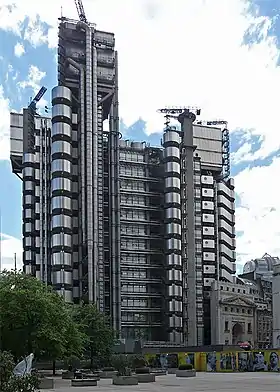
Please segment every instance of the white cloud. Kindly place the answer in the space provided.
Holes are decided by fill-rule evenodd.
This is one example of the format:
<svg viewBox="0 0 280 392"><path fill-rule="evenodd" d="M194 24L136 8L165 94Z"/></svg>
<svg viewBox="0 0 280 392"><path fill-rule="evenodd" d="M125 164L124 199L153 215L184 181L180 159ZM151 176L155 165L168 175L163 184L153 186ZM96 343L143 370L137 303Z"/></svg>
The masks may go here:
<svg viewBox="0 0 280 392"><path fill-rule="evenodd" d="M16 257L16 261L17 269L22 269L22 241L14 237L1 233L0 232L1 252L1 268L2 272L5 269L10 270L15 268L15 259Z"/></svg>
<svg viewBox="0 0 280 392"><path fill-rule="evenodd" d="M9 159L10 148L9 133L10 135L9 128L10 117L9 112L9 100L4 95L3 87L4 86L0 85L0 120L1 118L0 125L0 160L7 159Z"/></svg>
<svg viewBox="0 0 280 392"><path fill-rule="evenodd" d="M29 71L27 79L23 81L18 82L18 85L22 88L31 87L33 90L33 95L35 96L38 92L42 86L42 79L46 76L46 72L39 70L39 68L33 65L29 66ZM41 98L41 99L36 105L38 109L40 114L44 114L44 110L40 110L45 108L48 104L47 100L43 98Z"/></svg>
<svg viewBox="0 0 280 392"><path fill-rule="evenodd" d="M237 151L231 154L231 163L234 164L238 163L238 162L246 160L249 155L251 151L252 146L251 143L247 142L245 142ZM249 158L248 160L250 160Z"/></svg>
<svg viewBox="0 0 280 392"><path fill-rule="evenodd" d="M25 89L23 88L31 87L33 90L34 94L37 94L38 90L41 88L41 80L46 76L46 72L39 70L38 66L32 65L29 67L29 71L27 79L23 81L18 82L18 84L21 88Z"/></svg>
<svg viewBox="0 0 280 392"><path fill-rule="evenodd" d="M14 48L14 53L16 57L20 57L25 53L25 49L23 45L18 42L17 43Z"/></svg>
<svg viewBox="0 0 280 392"><path fill-rule="evenodd" d="M28 41L35 47L44 44L48 42L48 35L44 35L44 32L43 27L40 21L41 20L35 19L37 20L30 20L24 34L23 38Z"/></svg>
<svg viewBox="0 0 280 392"><path fill-rule="evenodd" d="M239 262L243 263L253 258L260 257L266 252L274 256L280 256L280 196L279 198L280 189L278 180L280 169L280 156L273 159L272 164L268 166L256 167L244 170L235 177L235 181L236 189L240 198L241 204L236 210L236 227L237 231L244 232L242 236L237 239L237 249L239 253Z"/></svg>
<svg viewBox="0 0 280 392"><path fill-rule="evenodd" d="M176 0L172 2L168 0L155 1L141 0L120 0L116 2L109 0L84 0L84 6L88 19L97 23L98 28L115 32L117 47L119 51L120 106L122 119L128 124L132 123L140 117L148 121L148 132L160 130L164 121L156 112L156 108L168 105L201 105L203 118L224 118L228 120L230 128L245 128L264 138L261 150L253 154L248 151L240 158L253 159L266 156L280 147L280 141L275 143L276 121L278 110L278 92L280 88L280 68L276 66L279 54L276 44L276 39L267 35L274 20L253 14L248 0ZM20 36L23 16L29 16L29 24L24 37L35 46L47 41L50 47L55 47L57 40L57 17L60 16L62 6L64 16L77 18L77 13L73 1L65 0L50 0L37 7L35 0L1 0L2 4L14 4L9 15L4 8L0 13L0 26L4 29L10 29ZM259 42L248 46L242 45L244 34L248 29L253 32L258 28ZM45 34L38 20L38 13L42 22L48 23L51 27ZM123 18L124 10L127 17Z"/></svg>

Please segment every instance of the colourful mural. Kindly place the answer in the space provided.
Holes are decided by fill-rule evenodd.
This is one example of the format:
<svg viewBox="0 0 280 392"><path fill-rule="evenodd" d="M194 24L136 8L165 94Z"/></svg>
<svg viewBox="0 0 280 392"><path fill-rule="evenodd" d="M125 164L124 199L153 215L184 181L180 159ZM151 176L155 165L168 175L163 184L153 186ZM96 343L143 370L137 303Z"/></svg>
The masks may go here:
<svg viewBox="0 0 280 392"><path fill-rule="evenodd" d="M171 368L176 368L182 364L192 364L197 371L216 372L220 372L249 371L253 372L258 371L264 371L275 372L280 370L280 350L257 350L259 351L213 352L203 352L189 353L185 352L173 353L151 354L146 354L145 356L149 365L154 368L162 368L166 369Z"/></svg>

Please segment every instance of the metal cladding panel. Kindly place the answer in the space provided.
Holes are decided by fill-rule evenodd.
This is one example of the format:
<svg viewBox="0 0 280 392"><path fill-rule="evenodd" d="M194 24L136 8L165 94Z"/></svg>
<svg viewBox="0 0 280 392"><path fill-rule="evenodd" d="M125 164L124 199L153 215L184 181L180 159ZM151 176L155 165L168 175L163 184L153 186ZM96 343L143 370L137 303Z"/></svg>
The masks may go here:
<svg viewBox="0 0 280 392"><path fill-rule="evenodd" d="M233 211L235 210L235 206L234 201L229 200L228 198L218 194L218 203L223 204L228 208Z"/></svg>
<svg viewBox="0 0 280 392"><path fill-rule="evenodd" d="M225 254L228 258L234 261L236 259L236 255L235 251L226 246L227 245L221 244L220 247L220 253L221 253Z"/></svg>
<svg viewBox="0 0 280 392"><path fill-rule="evenodd" d="M193 129L193 134L194 138L201 138L209 140L216 140L222 142L222 134L221 129L213 127L210 127L198 125L194 124Z"/></svg>
<svg viewBox="0 0 280 392"><path fill-rule="evenodd" d="M198 147L196 148L199 150L205 151L222 154L222 142L218 140L213 140L202 138L198 138L194 137L194 145Z"/></svg>
<svg viewBox="0 0 280 392"><path fill-rule="evenodd" d="M229 198L235 199L235 194L234 189L231 189L227 184L227 183L222 182L218 182L217 185L217 190L223 192L227 195L229 196ZM234 186L233 183L233 179L229 179L231 187L232 186Z"/></svg>
<svg viewBox="0 0 280 392"><path fill-rule="evenodd" d="M220 218L225 217L228 221L233 223L234 225L235 223L235 216L233 212L230 213L230 212L223 207L218 207L218 211L219 215Z"/></svg>
<svg viewBox="0 0 280 392"><path fill-rule="evenodd" d="M23 153L23 116L22 114L14 113L10 113L10 155L13 156L17 156L22 157Z"/></svg>
<svg viewBox="0 0 280 392"><path fill-rule="evenodd" d="M12 135L11 134L10 141L10 154L11 156L15 156L22 157L23 153L23 142L24 141L20 140L13 139Z"/></svg>
<svg viewBox="0 0 280 392"><path fill-rule="evenodd" d="M220 153L212 152L196 149L195 152L201 159L201 167L203 168L207 167L219 170L223 169L222 168L222 156Z"/></svg>
<svg viewBox="0 0 280 392"><path fill-rule="evenodd" d="M15 113L10 113L10 126L12 127L16 127L23 128L23 114Z"/></svg>
<svg viewBox="0 0 280 392"><path fill-rule="evenodd" d="M229 261L226 257L222 256L220 258L220 263L221 267L225 269L232 274L236 272L236 263L234 262Z"/></svg>
<svg viewBox="0 0 280 392"><path fill-rule="evenodd" d="M46 121L46 126L49 128L51 128L51 118L47 117L43 117L37 116L39 117L35 117L35 128L36 130L41 128L42 120L45 121Z"/></svg>
<svg viewBox="0 0 280 392"><path fill-rule="evenodd" d="M60 265L68 266L72 267L72 254L60 251L59 252L53 253L52 256L52 264L55 266L62 266Z"/></svg>
<svg viewBox="0 0 280 392"><path fill-rule="evenodd" d="M203 268L203 273L206 274L215 274L216 270L216 269L215 265L204 265Z"/></svg>
<svg viewBox="0 0 280 392"><path fill-rule="evenodd" d="M52 100L54 100L56 98L60 98L62 97L66 99L70 102L72 101L72 94L70 89L64 86L58 86L52 89Z"/></svg>
<svg viewBox="0 0 280 392"><path fill-rule="evenodd" d="M221 170L222 168L222 133L220 129L216 128L194 125L193 132L194 138L193 144L197 147L195 152L201 159L201 163L202 167L204 166Z"/></svg>
<svg viewBox="0 0 280 392"><path fill-rule="evenodd" d="M218 223L219 229L223 229L225 230L232 235L235 235L235 228L234 226L229 224L223 219L220 219L219 217Z"/></svg>
<svg viewBox="0 0 280 392"><path fill-rule="evenodd" d="M226 279L226 281L233 283L234 279L234 275L229 273L229 272L222 268L220 271L220 277Z"/></svg>

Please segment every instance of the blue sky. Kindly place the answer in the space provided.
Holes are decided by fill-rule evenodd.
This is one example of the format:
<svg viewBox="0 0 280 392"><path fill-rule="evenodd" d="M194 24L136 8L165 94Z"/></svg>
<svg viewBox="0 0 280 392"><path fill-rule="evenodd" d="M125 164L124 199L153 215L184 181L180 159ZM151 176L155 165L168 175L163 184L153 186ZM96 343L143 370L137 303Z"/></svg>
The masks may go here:
<svg viewBox="0 0 280 392"><path fill-rule="evenodd" d="M205 119L224 118L228 120L231 131L232 174L236 179L237 205L237 222L239 263L267 252L280 255L278 220L280 216L280 204L275 195L278 189L268 184L268 178L278 171L280 144L278 125L273 117L278 106L274 98L278 98L280 83L279 53L280 45L280 6L278 0L255 1L231 0L191 0L187 2L178 0L178 7L171 7L166 0L135 0L134 7L128 7L124 0L120 0L118 8L112 0L84 0L85 10L94 17L98 27L114 31L119 52L120 64L120 99L121 131L126 138L149 141L153 145L159 145L161 136L162 120L156 114L156 109L161 106L199 104ZM9 108L19 112L43 84L48 88L44 103L49 104L51 88L56 84L56 20L61 11L57 2L51 0L36 11L34 0L0 0L0 118L5 118L0 125L0 197L0 206L2 214L2 238L8 263L14 250L20 252L21 224L21 182L11 171L8 156L7 132L7 99ZM65 16L75 17L74 0L61 0ZM120 22L124 7L126 6L126 20ZM181 20L186 22L181 30L177 27ZM217 12L222 14L218 24L216 17ZM186 50L186 57L177 53ZM111 14L107 15L106 10L110 6ZM169 33L166 28L166 20L169 26ZM204 26L205 31L196 26Z"/></svg>

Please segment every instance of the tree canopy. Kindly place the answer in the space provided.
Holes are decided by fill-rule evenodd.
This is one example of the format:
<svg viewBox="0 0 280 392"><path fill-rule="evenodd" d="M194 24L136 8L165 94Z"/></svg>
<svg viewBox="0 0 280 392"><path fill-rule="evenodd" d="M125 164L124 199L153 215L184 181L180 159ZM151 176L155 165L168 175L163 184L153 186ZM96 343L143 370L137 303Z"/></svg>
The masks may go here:
<svg viewBox="0 0 280 392"><path fill-rule="evenodd" d="M87 304L75 308L74 314L74 318L79 325L81 332L87 336L86 349L92 361L94 357L102 358L106 361L111 355L115 339L115 335L113 330L110 325L108 318L102 313L98 311L97 307L93 304Z"/></svg>
<svg viewBox="0 0 280 392"><path fill-rule="evenodd" d="M0 333L1 350L6 350L11 352L17 360L33 352L37 358L48 358L53 360L72 355L81 356L85 342L85 336L73 320L72 314L72 309L67 306L62 298L50 288L35 278L20 272L11 272L3 271L0 275Z"/></svg>

